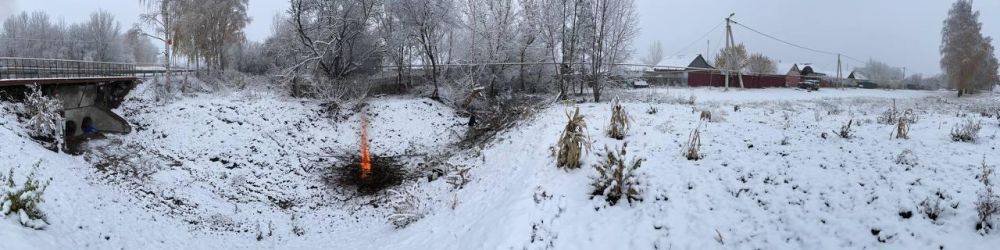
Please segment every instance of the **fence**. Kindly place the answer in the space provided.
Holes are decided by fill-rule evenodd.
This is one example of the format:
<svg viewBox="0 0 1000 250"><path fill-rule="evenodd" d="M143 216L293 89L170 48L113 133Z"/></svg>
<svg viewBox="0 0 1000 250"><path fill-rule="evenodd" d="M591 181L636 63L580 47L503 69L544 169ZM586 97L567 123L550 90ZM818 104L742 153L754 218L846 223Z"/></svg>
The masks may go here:
<svg viewBox="0 0 1000 250"><path fill-rule="evenodd" d="M84 61L72 60L25 58L20 58L0 57L0 80L19 79L40 79L63 78L92 78L115 77L135 77L136 68L134 64L116 63Z"/></svg>

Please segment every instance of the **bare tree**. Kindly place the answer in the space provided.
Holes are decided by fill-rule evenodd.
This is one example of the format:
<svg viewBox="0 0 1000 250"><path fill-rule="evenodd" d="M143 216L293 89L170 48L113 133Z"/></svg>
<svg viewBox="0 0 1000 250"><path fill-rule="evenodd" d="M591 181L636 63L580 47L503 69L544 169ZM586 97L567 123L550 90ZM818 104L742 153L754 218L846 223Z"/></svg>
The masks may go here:
<svg viewBox="0 0 1000 250"><path fill-rule="evenodd" d="M98 61L123 61L122 52L121 25L114 19L114 15L109 12L101 10L92 14L88 22L84 24L90 47L89 50L94 54L88 59Z"/></svg>
<svg viewBox="0 0 1000 250"><path fill-rule="evenodd" d="M444 41L445 36L449 33L448 29L453 21L453 14L454 4L453 0L400 0L399 3L402 11L401 16L403 21L406 25L407 31L413 38L423 55L425 61L431 65L430 72L431 78L434 88L430 98L437 100L440 99L439 94L439 84L438 80L439 66L440 61L443 54L441 49Z"/></svg>
<svg viewBox="0 0 1000 250"><path fill-rule="evenodd" d="M748 57L746 65L746 69L749 73L756 74L775 74L777 71L777 67L775 62L770 58L760 53L754 53Z"/></svg>
<svg viewBox="0 0 1000 250"><path fill-rule="evenodd" d="M132 62L143 64L153 64L157 59L157 49L149 37L142 35L142 31L137 28L132 28L123 34L123 40L125 48L125 52Z"/></svg>
<svg viewBox="0 0 1000 250"><path fill-rule="evenodd" d="M584 33L588 36L588 61L591 78L588 82L592 90L595 102L600 102L601 92L606 76L615 70L614 64L627 60L631 53L631 43L638 32L637 12L634 0L595 0L591 8L584 8L591 10L586 17L592 33Z"/></svg>
<svg viewBox="0 0 1000 250"><path fill-rule="evenodd" d="M225 50L240 46L245 40L243 30L250 20L247 14L247 8L248 0L217 0L211 1L175 0L177 6L176 11L183 14L176 17L173 32L175 42L174 50L183 54L193 61L204 59L209 69L225 69L227 63Z"/></svg>
<svg viewBox="0 0 1000 250"><path fill-rule="evenodd" d="M643 59L643 63L647 65L652 65L654 66L658 64L662 61L664 57L662 45L660 41L654 41L650 46L647 52L647 56Z"/></svg>

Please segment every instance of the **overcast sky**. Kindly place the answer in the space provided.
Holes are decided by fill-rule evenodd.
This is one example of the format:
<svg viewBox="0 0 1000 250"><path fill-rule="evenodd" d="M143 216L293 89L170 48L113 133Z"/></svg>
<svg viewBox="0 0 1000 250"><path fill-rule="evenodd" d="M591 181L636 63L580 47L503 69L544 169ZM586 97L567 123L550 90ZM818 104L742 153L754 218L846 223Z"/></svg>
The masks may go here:
<svg viewBox="0 0 1000 250"><path fill-rule="evenodd" d="M634 42L638 52L644 52L653 40L662 41L666 54L701 54L710 46L713 55L723 42L724 29L720 27L705 38L700 38L719 23L730 13L736 12L736 20L750 27L788 41L816 49L842 53L861 60L873 59L880 60L895 66L906 67L908 73L936 74L940 72L938 48L942 23L952 2L948 0L841 0L833 1L779 0L637 0L640 13L641 36ZM125 27L134 23L141 8L136 0L0 0L0 16L14 12L44 10L60 21L78 22L97 9L104 9L116 14ZM740 27L734 27L735 39L746 44L750 51L764 53L785 64L798 63L812 63L821 68L836 70L836 57L811 52L791 47L763 37ZM263 40L271 31L271 21L273 16L287 7L287 0L250 0L250 14L254 20L246 30L249 40ZM984 34L1000 38L1000 1L975 0L974 6L982 13L981 20L984 24ZM845 58L844 62L849 69L862 63Z"/></svg>

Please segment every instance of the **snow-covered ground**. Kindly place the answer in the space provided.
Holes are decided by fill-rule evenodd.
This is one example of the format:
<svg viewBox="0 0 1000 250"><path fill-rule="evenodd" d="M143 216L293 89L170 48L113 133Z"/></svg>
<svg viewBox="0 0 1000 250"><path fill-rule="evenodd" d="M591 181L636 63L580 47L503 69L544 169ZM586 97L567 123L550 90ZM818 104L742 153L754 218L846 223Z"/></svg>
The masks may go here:
<svg viewBox="0 0 1000 250"><path fill-rule="evenodd" d="M974 109L1000 106L1000 96L991 94L956 100L951 92L824 89L816 93L796 90L646 89L619 92L632 119L632 129L623 142L603 136L612 110L609 103L580 103L593 144L582 169L567 171L555 167L554 147L573 105L554 103L481 148L460 148L455 144L465 132L465 120L448 107L426 99L403 97L376 98L363 110L369 118L372 153L383 155L445 155L448 164L469 167L470 183L456 190L443 179L413 178L398 188L414 189L426 206L425 217L399 230L385 220L392 211L383 196L355 197L324 180L327 168L340 163L331 154L355 154L358 149L359 114L329 118L322 102L250 92L207 94L183 98L164 105L154 104L141 85L117 111L136 127L132 134L115 136L90 144L90 153L80 156L52 153L29 140L10 112L0 113L0 173L12 169L21 178L39 161L38 176L52 180L41 206L51 224L43 230L23 229L12 216L0 221L0 249L156 249L173 248L214 249L271 248L302 249L648 249L737 248L741 249L932 248L987 249L1000 244L998 233L982 235L975 230L974 202L982 186L975 178L983 161L995 166L1000 160L999 120L980 116ZM600 198L591 199L590 181L599 152L626 144L628 156L647 159L639 170L644 176L643 202L609 206ZM911 127L909 140L889 139L894 126L876 123L876 118L894 102L901 109L913 108L920 120ZM976 143L952 142L948 132L966 118L983 122ZM691 130L701 126L704 160L688 161L681 152ZM918 204L939 199L945 211L935 221L924 216ZM834 131L853 119L855 137L842 140ZM916 164L899 165L895 159L905 150L912 151ZM700 122L701 109L725 117L717 122ZM418 164L428 157L413 156Z"/></svg>

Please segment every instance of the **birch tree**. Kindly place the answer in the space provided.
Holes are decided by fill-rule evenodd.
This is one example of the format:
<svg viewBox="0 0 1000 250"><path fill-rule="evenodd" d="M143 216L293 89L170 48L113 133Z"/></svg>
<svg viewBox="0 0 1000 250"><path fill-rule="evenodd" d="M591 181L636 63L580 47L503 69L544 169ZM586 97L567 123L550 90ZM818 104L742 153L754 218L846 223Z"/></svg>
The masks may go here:
<svg viewBox="0 0 1000 250"><path fill-rule="evenodd" d="M159 40L163 42L163 65L165 68L165 81L164 86L167 93L171 92L171 74L172 76L171 67L172 33L174 28L173 24L176 13L174 13L177 9L177 0L140 0L138 1L146 7L148 12L140 15L140 19L153 30L152 34L148 33L143 33L147 36Z"/></svg>
<svg viewBox="0 0 1000 250"><path fill-rule="evenodd" d="M988 41L981 35L982 24L979 20L979 12L972 9L971 1L966 0L958 0L952 6L945 21L942 31L942 43L940 49L942 57L941 66L947 77L950 84L957 89L959 97L972 92L974 88L974 81L984 68L983 62L991 61L988 57L993 57L993 54L987 55L987 47Z"/></svg>

